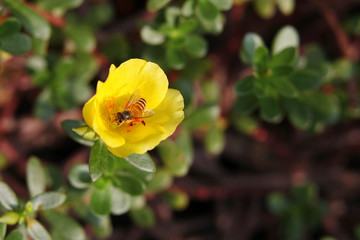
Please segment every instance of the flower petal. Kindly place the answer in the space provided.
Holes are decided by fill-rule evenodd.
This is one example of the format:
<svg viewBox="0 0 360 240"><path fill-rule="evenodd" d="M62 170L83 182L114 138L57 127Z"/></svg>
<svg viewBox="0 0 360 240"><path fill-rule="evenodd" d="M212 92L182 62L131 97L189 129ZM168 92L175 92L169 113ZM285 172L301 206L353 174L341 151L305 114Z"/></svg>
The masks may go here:
<svg viewBox="0 0 360 240"><path fill-rule="evenodd" d="M156 146L163 140L170 136L174 132L176 128L179 124L184 118L184 114L183 110L184 106L183 98L179 91L172 89L168 89L167 93L165 97L161 103L154 109L155 115L152 117L146 119L146 127L140 125L138 129L132 129L132 135L124 136L126 140L125 144L119 147L108 147L109 151L115 155L121 157L125 157L133 153L137 153L141 154L147 151L152 149ZM140 140L135 138L137 133L141 138ZM144 128L141 131L140 127Z"/></svg>
<svg viewBox="0 0 360 240"><path fill-rule="evenodd" d="M95 127L94 126L95 110L95 103L96 95L95 95L87 102L86 102L83 108L83 117L87 125L91 128Z"/></svg>
<svg viewBox="0 0 360 240"><path fill-rule="evenodd" d="M114 131L104 124L103 120L99 118L98 117L95 121L94 126L94 130L105 143L108 147L110 147L114 148L119 147L125 144L125 140L118 132Z"/></svg>
<svg viewBox="0 0 360 240"><path fill-rule="evenodd" d="M107 96L112 96L116 98L121 97L129 98L136 90L140 89L140 96L146 100L146 107L149 109L153 109L158 106L165 96L168 88L168 81L166 76L162 69L157 64L139 59L131 59L121 64L115 71L111 66L109 76L99 91L99 95L106 97Z"/></svg>

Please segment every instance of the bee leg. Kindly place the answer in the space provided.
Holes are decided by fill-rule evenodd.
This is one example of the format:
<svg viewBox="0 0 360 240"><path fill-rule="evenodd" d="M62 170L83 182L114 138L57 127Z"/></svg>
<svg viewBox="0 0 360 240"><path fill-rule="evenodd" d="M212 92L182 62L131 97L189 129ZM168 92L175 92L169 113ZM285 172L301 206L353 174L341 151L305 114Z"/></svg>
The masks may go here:
<svg viewBox="0 0 360 240"><path fill-rule="evenodd" d="M131 123L130 121L129 126L133 126L134 125L132 121Z"/></svg>
<svg viewBox="0 0 360 240"><path fill-rule="evenodd" d="M141 122L145 127L146 125L144 120L143 120Z"/></svg>

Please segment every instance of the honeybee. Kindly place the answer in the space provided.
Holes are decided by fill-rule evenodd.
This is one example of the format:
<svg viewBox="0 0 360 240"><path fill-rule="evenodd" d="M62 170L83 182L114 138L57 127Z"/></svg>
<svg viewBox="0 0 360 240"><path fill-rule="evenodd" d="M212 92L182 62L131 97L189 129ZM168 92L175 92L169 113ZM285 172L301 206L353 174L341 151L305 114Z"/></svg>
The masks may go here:
<svg viewBox="0 0 360 240"><path fill-rule="evenodd" d="M140 90L138 89L133 93L122 111L116 113L115 115L116 119L115 120L118 125L122 123L126 123L130 126L134 125L134 121L140 122L145 126L145 122L142 118L147 118L153 116L155 112L149 109L146 109L146 101L144 98L140 97Z"/></svg>

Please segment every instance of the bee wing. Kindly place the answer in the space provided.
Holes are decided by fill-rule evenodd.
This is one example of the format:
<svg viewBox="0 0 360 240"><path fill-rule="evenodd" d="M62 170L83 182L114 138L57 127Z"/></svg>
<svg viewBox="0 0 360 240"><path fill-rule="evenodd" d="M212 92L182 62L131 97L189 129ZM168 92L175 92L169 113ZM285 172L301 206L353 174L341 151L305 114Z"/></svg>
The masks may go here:
<svg viewBox="0 0 360 240"><path fill-rule="evenodd" d="M152 110L148 109L144 109L139 116L133 116L136 118L147 118L152 116L156 113Z"/></svg>
<svg viewBox="0 0 360 240"><path fill-rule="evenodd" d="M135 90L129 99L125 107L125 109L129 109L136 101L140 99L140 90L138 89L136 90Z"/></svg>

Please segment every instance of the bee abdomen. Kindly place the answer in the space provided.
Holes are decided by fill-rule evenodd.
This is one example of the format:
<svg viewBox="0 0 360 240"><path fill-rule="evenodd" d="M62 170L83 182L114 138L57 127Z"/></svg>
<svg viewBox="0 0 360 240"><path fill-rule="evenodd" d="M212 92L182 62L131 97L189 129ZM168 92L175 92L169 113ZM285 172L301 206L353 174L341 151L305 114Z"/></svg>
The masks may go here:
<svg viewBox="0 0 360 240"><path fill-rule="evenodd" d="M143 98L141 98L137 100L134 104L132 108L132 111L138 114L139 114L145 109L146 105L146 100Z"/></svg>

